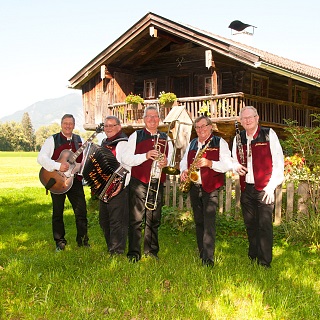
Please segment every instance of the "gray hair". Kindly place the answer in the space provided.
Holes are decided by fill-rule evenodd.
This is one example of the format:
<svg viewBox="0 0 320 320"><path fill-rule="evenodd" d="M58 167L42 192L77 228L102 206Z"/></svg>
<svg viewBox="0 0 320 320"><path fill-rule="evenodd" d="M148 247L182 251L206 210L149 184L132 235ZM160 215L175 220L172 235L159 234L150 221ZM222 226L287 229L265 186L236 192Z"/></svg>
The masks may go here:
<svg viewBox="0 0 320 320"><path fill-rule="evenodd" d="M243 107L240 111L239 116L241 120L242 116L242 112L246 110L252 110L254 112L254 116L257 116L258 114L257 109L255 107L251 106L247 106Z"/></svg>
<svg viewBox="0 0 320 320"><path fill-rule="evenodd" d="M148 106L144 109L143 119L144 118L145 118L148 111L153 110L157 112L159 117L160 117L159 111L157 107L158 106L152 105Z"/></svg>
<svg viewBox="0 0 320 320"><path fill-rule="evenodd" d="M67 114L63 115L63 117L61 119L61 123L62 123L64 119L68 118L72 118L73 120L74 125L75 123L75 119L73 115L71 114Z"/></svg>
<svg viewBox="0 0 320 320"><path fill-rule="evenodd" d="M196 127L196 124L203 119L205 119L207 124L208 125L212 125L212 122L210 118L206 116L202 115L198 117L194 120L194 127Z"/></svg>
<svg viewBox="0 0 320 320"><path fill-rule="evenodd" d="M105 121L108 120L114 120L118 126L119 125L121 124L121 123L119 119L118 118L118 117L111 115L109 117L108 115L105 119Z"/></svg>

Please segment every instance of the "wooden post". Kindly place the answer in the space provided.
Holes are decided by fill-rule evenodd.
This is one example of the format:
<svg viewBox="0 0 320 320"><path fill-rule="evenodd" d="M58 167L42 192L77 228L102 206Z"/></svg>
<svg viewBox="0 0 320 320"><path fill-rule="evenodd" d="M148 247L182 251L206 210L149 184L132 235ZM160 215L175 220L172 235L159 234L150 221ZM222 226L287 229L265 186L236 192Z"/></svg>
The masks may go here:
<svg viewBox="0 0 320 320"><path fill-rule="evenodd" d="M179 192L179 198L178 196L179 200L178 203L178 207L181 211L184 207L183 198L183 196L182 192Z"/></svg>
<svg viewBox="0 0 320 320"><path fill-rule="evenodd" d="M286 220L287 220L291 219L293 215L294 201L294 182L292 181L290 182L288 182L286 186L287 199L286 206Z"/></svg>
<svg viewBox="0 0 320 320"><path fill-rule="evenodd" d="M298 187L298 197L299 195L298 202L298 213L303 214L308 214L308 210L307 201L309 193L309 187L308 183L304 181L300 181Z"/></svg>
<svg viewBox="0 0 320 320"><path fill-rule="evenodd" d="M240 180L238 175L236 175L234 180L235 192L235 207L236 211L235 213L235 217L238 217L241 209L240 198L241 195Z"/></svg>
<svg viewBox="0 0 320 320"><path fill-rule="evenodd" d="M168 175L166 175L165 190L165 205L168 206L170 205L170 188L171 190L170 185L170 176Z"/></svg>
<svg viewBox="0 0 320 320"><path fill-rule="evenodd" d="M232 178L230 177L226 177L226 188L225 186L226 192L225 199L226 199L225 210L228 214L229 213L231 212L231 208L232 192Z"/></svg>
<svg viewBox="0 0 320 320"><path fill-rule="evenodd" d="M212 95L217 95L218 93L218 79L216 69L214 68L213 70L211 80L212 78Z"/></svg>
<svg viewBox="0 0 320 320"><path fill-rule="evenodd" d="M218 211L221 215L223 213L224 205L224 187L221 187L218 192L218 205L219 207Z"/></svg>
<svg viewBox="0 0 320 320"><path fill-rule="evenodd" d="M172 194L173 198L173 202L172 205L173 207L177 207L177 181L178 177L174 175L172 178L173 181L172 182L173 196Z"/></svg>
<svg viewBox="0 0 320 320"><path fill-rule="evenodd" d="M275 225L279 225L281 224L281 220L282 204L282 185L280 185L276 188L275 193L275 214L274 223Z"/></svg>
<svg viewBox="0 0 320 320"><path fill-rule="evenodd" d="M187 209L191 209L191 205L190 194L189 192L187 195L186 205Z"/></svg>

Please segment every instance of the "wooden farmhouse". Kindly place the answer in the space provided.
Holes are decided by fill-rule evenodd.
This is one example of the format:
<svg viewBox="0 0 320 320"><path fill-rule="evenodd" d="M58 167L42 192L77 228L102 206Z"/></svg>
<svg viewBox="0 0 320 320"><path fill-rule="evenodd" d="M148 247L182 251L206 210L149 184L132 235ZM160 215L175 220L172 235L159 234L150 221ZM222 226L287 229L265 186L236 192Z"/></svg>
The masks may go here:
<svg viewBox="0 0 320 320"><path fill-rule="evenodd" d="M184 105L192 120L199 116L199 111L207 107L214 122L215 134L220 135L230 142L235 132L234 121L241 108L246 105L253 105L258 109L261 124L273 127L280 135L285 124L284 119L292 119L302 126L312 126L310 114L320 113L320 69L281 57L191 26L175 22L153 13L148 13L121 36L87 64L69 80L71 89L82 89L83 104L85 119L84 129L92 130L108 115L117 115L121 120L125 131L129 134L135 129L143 127L143 109L148 105L157 105L161 109L162 121L174 106L164 107L159 105L159 92L174 92L178 98L176 105ZM144 103L137 106L125 103L125 98L130 92L144 97ZM163 123L164 131L167 124Z"/></svg>

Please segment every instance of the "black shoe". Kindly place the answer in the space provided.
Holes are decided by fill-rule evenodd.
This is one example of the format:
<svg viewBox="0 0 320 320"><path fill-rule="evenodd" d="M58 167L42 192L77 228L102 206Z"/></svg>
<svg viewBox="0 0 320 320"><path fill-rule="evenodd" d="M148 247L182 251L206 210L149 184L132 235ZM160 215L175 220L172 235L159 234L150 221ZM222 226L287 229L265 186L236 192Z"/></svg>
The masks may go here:
<svg viewBox="0 0 320 320"><path fill-rule="evenodd" d="M89 248L90 246L91 245L87 242L85 242L81 243L83 242L78 242L78 247L84 247Z"/></svg>
<svg viewBox="0 0 320 320"><path fill-rule="evenodd" d="M63 242L62 242L56 245L56 252L63 251L65 248L66 244Z"/></svg>
<svg viewBox="0 0 320 320"><path fill-rule="evenodd" d="M157 255L150 252L149 252L145 254L145 257L150 257L154 259L159 260L159 257Z"/></svg>
<svg viewBox="0 0 320 320"><path fill-rule="evenodd" d="M110 259L119 257L124 254L123 253L123 252L109 252L110 256L108 257L112 258Z"/></svg>
<svg viewBox="0 0 320 320"><path fill-rule="evenodd" d="M88 242L89 240L87 236L82 236L84 237L77 237L76 242L77 240L78 247L88 247L86 248L90 247L90 244Z"/></svg>
<svg viewBox="0 0 320 320"><path fill-rule="evenodd" d="M133 255L127 255L127 257L129 261L129 262L134 263L138 262L139 260L137 256Z"/></svg>
<svg viewBox="0 0 320 320"><path fill-rule="evenodd" d="M203 266L212 267L214 266L214 261L210 259L202 259L202 264Z"/></svg>
<svg viewBox="0 0 320 320"><path fill-rule="evenodd" d="M251 264L253 264L257 262L257 258L255 257L253 258L249 256L249 261L250 259Z"/></svg>
<svg viewBox="0 0 320 320"><path fill-rule="evenodd" d="M271 267L271 265L269 264L258 262L258 265L266 269L272 268Z"/></svg>

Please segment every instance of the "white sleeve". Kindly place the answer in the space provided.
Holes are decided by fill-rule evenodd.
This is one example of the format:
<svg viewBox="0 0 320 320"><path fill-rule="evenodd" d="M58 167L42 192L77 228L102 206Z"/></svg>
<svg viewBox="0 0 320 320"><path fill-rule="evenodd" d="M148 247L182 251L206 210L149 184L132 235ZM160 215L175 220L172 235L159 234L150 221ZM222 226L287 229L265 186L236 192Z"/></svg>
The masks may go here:
<svg viewBox="0 0 320 320"><path fill-rule="evenodd" d="M140 154L136 154L135 155L137 134L135 130L130 136L128 140L126 149L123 153L121 157L121 162L126 165L131 167L134 166L140 165L142 163L147 160L146 155L146 153Z"/></svg>
<svg viewBox="0 0 320 320"><path fill-rule="evenodd" d="M284 178L284 157L282 148L278 138L274 130L270 128L270 147L272 158L272 172L271 177L268 183L267 188L274 189L283 182Z"/></svg>
<svg viewBox="0 0 320 320"><path fill-rule="evenodd" d="M37 158L37 162L45 169L50 172L61 169L60 168L60 163L53 160L51 158L54 152L54 141L53 136L49 136L45 141L39 153Z"/></svg>
<svg viewBox="0 0 320 320"><path fill-rule="evenodd" d="M182 159L181 158L180 165L180 171L181 173L186 170L188 169L187 158L189 152L190 144L190 142L186 149Z"/></svg>
<svg viewBox="0 0 320 320"><path fill-rule="evenodd" d="M211 168L217 172L225 173L226 172L230 170L232 170L233 166L231 155L231 153L227 142L222 138L220 138L220 140L219 161L212 161L212 166Z"/></svg>
<svg viewBox="0 0 320 320"><path fill-rule="evenodd" d="M232 164L233 168L232 168L234 173L236 172L240 165L240 164L237 157L237 147L236 136L233 141L232 150Z"/></svg>
<svg viewBox="0 0 320 320"><path fill-rule="evenodd" d="M167 143L168 151L167 161L167 165L171 165L170 164L173 154L173 150L174 152L172 140L168 137Z"/></svg>
<svg viewBox="0 0 320 320"><path fill-rule="evenodd" d="M124 168L128 170L128 173L126 177L125 185L128 185L131 175L131 166L124 164L122 159L123 155L127 152L128 146L128 142L126 141L122 141L118 143L117 142L116 151L116 156L117 160Z"/></svg>

